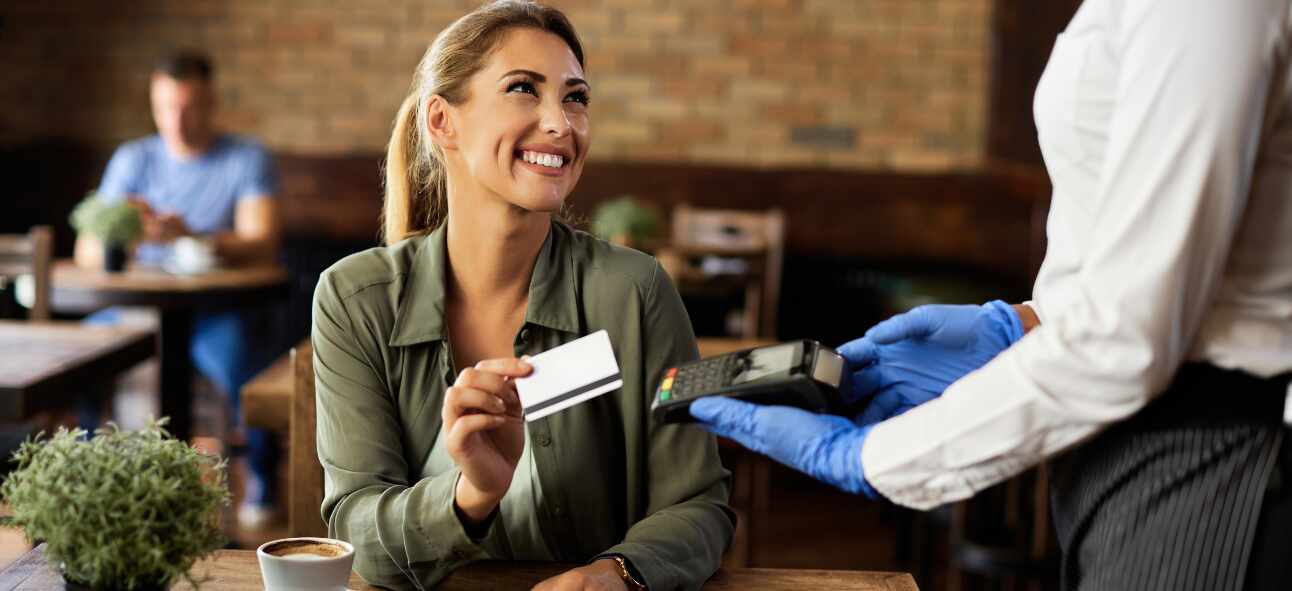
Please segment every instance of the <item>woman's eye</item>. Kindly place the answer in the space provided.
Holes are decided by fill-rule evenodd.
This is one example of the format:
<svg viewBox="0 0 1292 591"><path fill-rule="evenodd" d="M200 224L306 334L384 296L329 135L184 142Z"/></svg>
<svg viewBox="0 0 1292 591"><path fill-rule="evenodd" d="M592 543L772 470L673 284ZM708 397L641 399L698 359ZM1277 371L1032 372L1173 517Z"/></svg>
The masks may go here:
<svg viewBox="0 0 1292 591"><path fill-rule="evenodd" d="M507 93L516 92L521 92L537 96L537 92L533 84L527 81L519 81L511 84L507 87Z"/></svg>
<svg viewBox="0 0 1292 591"><path fill-rule="evenodd" d="M566 96L566 102L576 102L584 105L588 105L591 99L587 92L583 91L575 91Z"/></svg>

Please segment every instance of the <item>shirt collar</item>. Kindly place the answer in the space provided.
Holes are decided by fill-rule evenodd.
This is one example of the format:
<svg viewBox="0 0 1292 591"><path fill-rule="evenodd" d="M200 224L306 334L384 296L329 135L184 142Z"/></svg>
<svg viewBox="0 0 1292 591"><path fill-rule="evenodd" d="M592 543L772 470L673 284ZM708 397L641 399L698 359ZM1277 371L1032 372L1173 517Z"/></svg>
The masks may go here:
<svg viewBox="0 0 1292 591"><path fill-rule="evenodd" d="M447 289L446 282L446 228L442 226L423 238L408 275L406 288L396 311L395 325L388 346L404 346L444 339L448 333L445 318ZM576 290L571 249L568 247L571 229L554 221L537 258L531 279L525 320L527 324L533 324L576 334L579 329Z"/></svg>

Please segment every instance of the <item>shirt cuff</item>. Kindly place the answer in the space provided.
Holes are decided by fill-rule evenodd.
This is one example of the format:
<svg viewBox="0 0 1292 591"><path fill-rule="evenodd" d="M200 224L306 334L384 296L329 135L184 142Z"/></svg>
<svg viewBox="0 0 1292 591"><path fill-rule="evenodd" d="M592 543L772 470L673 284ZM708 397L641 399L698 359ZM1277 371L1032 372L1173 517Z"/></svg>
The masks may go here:
<svg viewBox="0 0 1292 591"><path fill-rule="evenodd" d="M493 554L490 550L502 543L501 527L498 519L491 518L490 522L483 528L483 538L472 539L459 518L454 503L454 494L461 472L457 469L419 482L410 492L407 509L413 535L406 535L406 550L411 563L441 561L451 563L460 563L491 558Z"/></svg>
<svg viewBox="0 0 1292 591"><path fill-rule="evenodd" d="M1038 320L1041 324L1045 324L1045 314L1043 313L1041 308L1035 300L1028 300L1021 303L1021 304L1030 308L1037 316Z"/></svg>

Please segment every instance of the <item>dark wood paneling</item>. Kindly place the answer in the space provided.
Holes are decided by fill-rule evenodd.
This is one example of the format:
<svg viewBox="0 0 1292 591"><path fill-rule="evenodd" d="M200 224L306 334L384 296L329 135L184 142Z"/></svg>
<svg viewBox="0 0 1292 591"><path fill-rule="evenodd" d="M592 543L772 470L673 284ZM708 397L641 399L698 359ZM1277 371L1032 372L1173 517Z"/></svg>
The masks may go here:
<svg viewBox="0 0 1292 591"><path fill-rule="evenodd" d="M1035 88L1047 62L1056 36L1064 29L1079 6L1082 0L996 0L993 16L992 78L988 130L988 157L1010 163L1038 166L1043 164L1036 138L1032 106Z"/></svg>

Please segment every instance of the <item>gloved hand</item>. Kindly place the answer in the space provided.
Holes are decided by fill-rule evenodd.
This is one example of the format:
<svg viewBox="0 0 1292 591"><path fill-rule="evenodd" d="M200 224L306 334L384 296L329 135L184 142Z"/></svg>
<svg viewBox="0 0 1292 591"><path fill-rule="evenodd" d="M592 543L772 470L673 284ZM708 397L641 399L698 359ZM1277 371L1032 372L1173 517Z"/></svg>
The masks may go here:
<svg viewBox="0 0 1292 591"><path fill-rule="evenodd" d="M717 396L703 398L692 403L689 411L707 431L733 440L753 451L766 455L783 464L850 493L861 494L872 499L879 495L866 481L862 472L861 449L871 426L859 427L846 419L834 415L816 414L792 407L759 405Z"/></svg>
<svg viewBox="0 0 1292 591"><path fill-rule="evenodd" d="M844 345L838 350L847 363L849 375L843 389L846 398L852 403L874 395L858 420L860 424L871 425L904 412L939 396L952 383L983 365L1024 336L1022 322L1010 305L997 300L981 305L925 305L893 317L874 326L861 338Z"/></svg>

